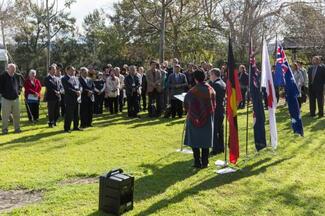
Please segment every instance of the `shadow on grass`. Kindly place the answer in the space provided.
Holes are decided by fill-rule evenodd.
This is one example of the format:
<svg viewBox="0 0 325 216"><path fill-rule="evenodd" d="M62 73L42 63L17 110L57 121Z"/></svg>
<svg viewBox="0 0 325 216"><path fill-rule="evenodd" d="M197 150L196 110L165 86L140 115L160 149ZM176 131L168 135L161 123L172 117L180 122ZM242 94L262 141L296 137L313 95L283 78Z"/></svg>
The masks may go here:
<svg viewBox="0 0 325 216"><path fill-rule="evenodd" d="M43 138L47 138L58 134L62 134L62 131L51 131L49 132L41 132L37 134L33 135L29 135L25 136L15 139L13 139L7 142L3 143L0 144L0 147L3 147L2 150L6 149L10 149L16 147L22 146L23 145L24 147L32 145L36 143L36 141L37 141ZM26 145L26 143L29 143L29 145ZM15 144L13 145L8 145L10 144ZM7 145L9 146L6 146Z"/></svg>
<svg viewBox="0 0 325 216"><path fill-rule="evenodd" d="M185 161L178 161L174 163L161 167L157 165L153 164L144 164L139 166L151 174L138 179L135 182L135 189L134 196L136 201L144 200L165 192L168 188L178 182L182 181L187 178L197 173L198 172L191 167L192 163L192 160ZM97 211L88 215L90 216L111 215L107 214Z"/></svg>
<svg viewBox="0 0 325 216"><path fill-rule="evenodd" d="M180 202L189 196L192 196L197 194L200 192L222 186L228 184L230 184L241 179L247 178L256 175L266 172L269 167L278 165L292 158L286 158L278 160L268 164L261 167L259 166L271 160L270 158L262 160L246 167L241 171L227 175L218 175L210 178L204 181L193 187L187 189L179 193L175 196L170 198L163 199L156 203L151 206L147 209L138 214L139 215L144 216L153 214L158 211L167 207L168 205ZM158 179L157 180L158 182L162 182ZM256 167L260 168L255 169Z"/></svg>

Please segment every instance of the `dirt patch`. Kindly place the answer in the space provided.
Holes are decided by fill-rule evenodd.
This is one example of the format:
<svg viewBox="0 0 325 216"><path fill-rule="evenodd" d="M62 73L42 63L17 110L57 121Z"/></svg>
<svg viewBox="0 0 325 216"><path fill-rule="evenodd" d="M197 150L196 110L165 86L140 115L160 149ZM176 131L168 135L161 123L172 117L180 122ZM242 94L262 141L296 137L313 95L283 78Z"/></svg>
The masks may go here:
<svg viewBox="0 0 325 216"><path fill-rule="evenodd" d="M90 178L75 178L64 180L59 183L61 185L68 185L85 184L91 184L98 183L99 179L98 177L92 177Z"/></svg>
<svg viewBox="0 0 325 216"><path fill-rule="evenodd" d="M42 197L42 192L40 191L17 190L14 190L6 191L0 190L0 213L7 212L8 212L16 208L22 207L29 204L35 203L41 201Z"/></svg>

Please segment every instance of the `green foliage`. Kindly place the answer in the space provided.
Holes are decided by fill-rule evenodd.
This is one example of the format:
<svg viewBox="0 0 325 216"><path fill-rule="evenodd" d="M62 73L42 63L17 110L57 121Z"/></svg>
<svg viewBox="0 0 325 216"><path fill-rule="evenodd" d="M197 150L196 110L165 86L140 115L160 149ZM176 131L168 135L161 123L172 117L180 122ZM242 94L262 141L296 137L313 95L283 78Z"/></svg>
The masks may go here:
<svg viewBox="0 0 325 216"><path fill-rule="evenodd" d="M114 168L121 167L125 172L135 176L135 209L125 215L271 215L324 215L325 189L325 170L323 160L325 152L324 119L309 118L307 110L309 105L303 105L302 117L305 131L305 138L293 135L287 108L282 106L278 108L276 116L279 135L279 147L274 153L270 148L256 154L253 142L252 113L249 118L249 129L248 158L245 162L245 136L246 114L241 109L238 117L239 125L240 151L239 172L227 175L216 175L214 163L216 159L223 159L223 155L210 157L210 168L198 171L192 169L192 155L177 153L176 149L180 147L184 119L169 120L165 119L149 119L142 113L142 119L128 119L123 115L105 115L95 117L94 127L82 132L63 133L63 124L61 120L57 127L51 129L46 126L45 105L42 102L41 120L34 126L27 122L26 113L23 109L23 133L1 136L0 151L0 189L24 188L42 190L44 194L42 202L16 209L6 215L79 215L103 215L98 212L98 183L82 184L63 184L63 180L98 176Z"/></svg>
<svg viewBox="0 0 325 216"><path fill-rule="evenodd" d="M19 66L21 70L26 71L32 68L37 69L43 75L45 75L47 71L46 66L47 29L47 13L44 2L24 1L17 1L16 4L17 9L21 18L18 18L17 31L14 37L16 44L9 47L10 52L13 56L15 61ZM68 13L63 10L58 11L54 4L51 4L49 10L49 14L51 26L51 38L69 37L73 36L75 19L70 16L70 13ZM66 1L68 7L74 1Z"/></svg>

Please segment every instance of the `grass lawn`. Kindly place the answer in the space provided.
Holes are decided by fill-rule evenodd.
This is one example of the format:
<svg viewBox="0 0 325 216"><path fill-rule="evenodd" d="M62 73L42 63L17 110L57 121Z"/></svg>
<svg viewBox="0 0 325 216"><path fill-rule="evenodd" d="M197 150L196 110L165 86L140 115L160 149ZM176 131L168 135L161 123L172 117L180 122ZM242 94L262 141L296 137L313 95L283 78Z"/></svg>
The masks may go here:
<svg viewBox="0 0 325 216"><path fill-rule="evenodd" d="M27 123L25 107L21 108L23 117L22 126L23 133L0 136L0 190L16 189L41 190L43 194L43 201L16 209L3 215L79 215L105 215L98 212L98 183L80 184L62 184L64 180L79 178L95 177L114 168L122 168L125 172L135 176L135 209L125 215L265 215L325 215L325 119L309 118L306 103L302 112L305 134L305 138L292 134L287 108L279 107L277 115L279 138L279 146L275 154L269 148L256 155L253 141L252 128L249 131L249 160L245 164L245 112L240 110L239 117L241 152L240 171L227 175L217 175L213 163L218 159L223 159L221 154L210 159L210 168L199 171L192 170L192 155L178 153L176 150L180 145L184 119L169 120L161 119L157 120L145 118L137 119L128 119L123 115L111 116L106 113L95 118L94 123L95 127L82 132L75 132L64 135L62 119L56 128L51 129L46 126L45 112L41 111L41 121L35 125ZM252 117L250 116L250 126L252 126Z"/></svg>

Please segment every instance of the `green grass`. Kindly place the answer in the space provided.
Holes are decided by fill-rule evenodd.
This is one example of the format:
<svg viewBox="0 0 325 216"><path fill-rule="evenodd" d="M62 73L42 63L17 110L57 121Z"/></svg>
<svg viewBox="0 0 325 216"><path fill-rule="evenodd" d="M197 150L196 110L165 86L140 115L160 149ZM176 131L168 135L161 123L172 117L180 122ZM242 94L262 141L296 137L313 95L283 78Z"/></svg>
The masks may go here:
<svg viewBox="0 0 325 216"><path fill-rule="evenodd" d="M41 202L13 210L9 215L92 215L103 215L98 212L98 184L63 185L59 183L65 179L97 176L114 168L121 168L135 177L135 209L125 215L325 215L325 129L325 119L308 118L307 105L303 106L303 115L305 138L292 134L287 108L279 108L277 114L279 137L279 147L275 154L269 148L256 155L254 149L252 129L249 130L249 160L245 165L245 112L240 110L239 118L241 150L240 171L229 175L215 175L214 160L223 159L222 155L211 158L209 168L198 172L192 169L192 156L175 152L180 145L184 119L168 120L163 119L155 120L146 118L138 119L127 119L125 115L111 116L105 114L95 118L94 127L83 132L62 133L63 124L62 120L54 130L46 127L45 112L41 112L42 118L38 124L32 125L26 122L26 114L23 107L23 133L0 136L0 189L15 189L20 188L43 191L43 198ZM252 117L250 116L250 127L252 124Z"/></svg>

